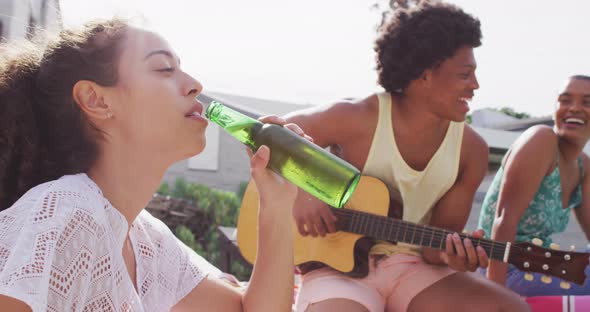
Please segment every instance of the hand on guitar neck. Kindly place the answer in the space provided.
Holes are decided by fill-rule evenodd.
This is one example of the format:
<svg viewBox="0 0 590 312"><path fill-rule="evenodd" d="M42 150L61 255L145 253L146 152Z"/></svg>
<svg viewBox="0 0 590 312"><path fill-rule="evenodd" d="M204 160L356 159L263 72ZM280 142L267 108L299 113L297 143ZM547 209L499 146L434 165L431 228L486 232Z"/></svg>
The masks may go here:
<svg viewBox="0 0 590 312"><path fill-rule="evenodd" d="M446 234L445 248L442 252L438 249L430 248L427 247L423 248L422 255L426 262L433 264L438 264L442 263L457 271L462 272L469 271L474 272L478 267L485 268L488 266L488 257L483 247L479 245L475 246L469 237L462 238L458 233ZM484 237L484 230L477 230L472 233L471 238L480 239Z"/></svg>

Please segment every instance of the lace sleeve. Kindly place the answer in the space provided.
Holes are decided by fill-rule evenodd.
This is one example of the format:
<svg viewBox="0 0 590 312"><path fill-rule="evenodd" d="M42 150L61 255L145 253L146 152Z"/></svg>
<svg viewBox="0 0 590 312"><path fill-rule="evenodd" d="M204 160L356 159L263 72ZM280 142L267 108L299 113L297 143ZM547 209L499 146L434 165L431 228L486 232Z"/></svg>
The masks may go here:
<svg viewBox="0 0 590 312"><path fill-rule="evenodd" d="M174 239L179 246L181 258L180 263L180 271L177 292L176 302L178 302L187 295L207 276L218 278L222 275L222 272L216 267L210 263L178 239Z"/></svg>
<svg viewBox="0 0 590 312"><path fill-rule="evenodd" d="M137 239L137 244L142 249L149 254L156 254L154 261L157 263L159 275L158 281L160 288L171 294L169 305L162 305L168 308L172 307L188 294L204 279L208 276L215 277L221 276L221 271L217 268L208 262L194 251L179 240L168 227L168 226L145 210L143 210L138 217L138 222L132 227L130 235ZM146 289L144 296L145 300L152 300L153 294L150 289ZM161 296L158 303L163 304Z"/></svg>
<svg viewBox="0 0 590 312"><path fill-rule="evenodd" d="M22 301L29 305L33 311L61 310L65 307L75 306L84 302L86 287L90 282L95 246L99 238L96 234L99 229L90 212L77 208L84 199L79 194L60 191L48 191L35 199L24 199L0 214L0 294L12 297Z"/></svg>

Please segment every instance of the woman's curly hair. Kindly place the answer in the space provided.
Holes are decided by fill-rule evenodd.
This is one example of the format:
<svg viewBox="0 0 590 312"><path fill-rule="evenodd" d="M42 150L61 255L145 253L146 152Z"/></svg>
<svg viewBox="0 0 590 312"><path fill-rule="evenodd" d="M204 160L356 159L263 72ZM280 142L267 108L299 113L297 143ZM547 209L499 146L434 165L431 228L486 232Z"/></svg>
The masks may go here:
<svg viewBox="0 0 590 312"><path fill-rule="evenodd" d="M459 8L453 5L438 2L434 3L426 1L411 9L398 9L380 28L380 34L375 44L379 84L388 92L402 94L411 81L420 77L424 70L435 67L452 56L460 48L464 46L477 47L481 45L481 33L479 20L464 12Z"/></svg>
<svg viewBox="0 0 590 312"><path fill-rule="evenodd" d="M90 123L74 100L72 94L74 84L81 80L89 80L103 86L114 86L117 82L117 69L120 47L128 26L126 21L119 19L111 19L91 22L75 30L62 30L57 37L42 44L38 42L4 43L0 49L0 211L9 207L28 190L36 185L55 179L67 174L86 172L95 161L98 153L98 140L102 137L100 130Z"/></svg>

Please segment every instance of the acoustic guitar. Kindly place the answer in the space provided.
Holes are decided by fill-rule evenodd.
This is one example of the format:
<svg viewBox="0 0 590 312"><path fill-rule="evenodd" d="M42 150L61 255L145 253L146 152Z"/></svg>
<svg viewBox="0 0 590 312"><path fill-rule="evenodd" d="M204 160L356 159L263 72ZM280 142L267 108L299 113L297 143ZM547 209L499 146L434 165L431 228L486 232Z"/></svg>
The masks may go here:
<svg viewBox="0 0 590 312"><path fill-rule="evenodd" d="M294 244L295 265L319 262L343 273L362 272L366 275L368 271L367 262L358 260L368 258L368 249L364 248L364 254L358 254L358 242L367 238L373 242L383 240L445 250L446 235L454 232L439 228L405 221L388 217L390 201L389 191L383 182L373 177L362 176L354 193L343 209L332 208L333 213L337 216L336 227L338 232L328 234L324 237L313 237L300 235L295 224L288 230L294 231ZM549 275L562 279L561 286L569 289L568 281L583 285L585 278L585 269L589 262L590 253L570 252L543 248L527 242L514 243L475 238L461 233L462 238L469 238L475 246L482 246L490 259L512 264L522 271L544 273L544 282L551 282ZM252 263L255 261L257 248L258 193L255 184L251 180L246 189L240 210L237 229L237 238L238 246L245 259Z"/></svg>

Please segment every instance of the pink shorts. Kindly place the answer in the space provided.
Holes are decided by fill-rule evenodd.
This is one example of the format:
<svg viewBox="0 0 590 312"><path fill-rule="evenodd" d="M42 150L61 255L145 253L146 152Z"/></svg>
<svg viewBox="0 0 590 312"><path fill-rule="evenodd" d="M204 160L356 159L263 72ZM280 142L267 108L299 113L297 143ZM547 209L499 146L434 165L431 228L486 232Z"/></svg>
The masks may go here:
<svg viewBox="0 0 590 312"><path fill-rule="evenodd" d="M297 297L296 306L298 312L304 312L309 305L329 299L343 298L355 301L363 305L371 312L405 312L412 299L428 286L456 272L445 266L437 266L426 264L421 257L404 254L394 254L380 260L375 268L373 258L371 258L368 276L361 279L351 278L339 272L329 268L323 268L309 272L302 277L302 285Z"/></svg>

